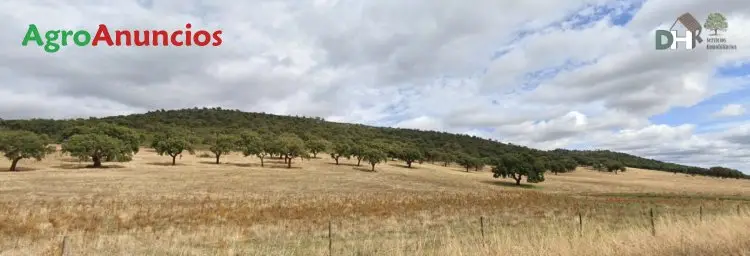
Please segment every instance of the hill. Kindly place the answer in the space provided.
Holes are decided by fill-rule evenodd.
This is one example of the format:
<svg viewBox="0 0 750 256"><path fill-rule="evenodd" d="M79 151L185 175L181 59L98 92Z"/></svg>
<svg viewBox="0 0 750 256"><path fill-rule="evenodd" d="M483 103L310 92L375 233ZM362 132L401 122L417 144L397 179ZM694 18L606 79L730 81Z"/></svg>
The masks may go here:
<svg viewBox="0 0 750 256"><path fill-rule="evenodd" d="M607 150L567 150L561 149L545 151L472 136L433 131L370 126L354 124L330 122L318 117L285 116L262 113L253 113L217 108L203 108L151 111L146 113L99 118L56 120L51 119L7 120L0 121L0 127L13 130L27 130L48 135L61 142L74 127L99 122L110 122L143 131L147 141L151 133L165 126L174 126L188 128L204 136L216 133L231 133L244 129L250 129L266 133L278 134L287 132L296 134L303 138L322 138L333 141L342 138L355 138L365 141L379 140L394 143L407 143L417 146L428 156L438 152L455 151L483 159L493 158L501 154L511 152L521 152L545 156L555 159L572 159L580 165L590 166L608 162L618 162L629 167L698 175L731 178L750 178L737 170L720 167L704 168L660 161Z"/></svg>

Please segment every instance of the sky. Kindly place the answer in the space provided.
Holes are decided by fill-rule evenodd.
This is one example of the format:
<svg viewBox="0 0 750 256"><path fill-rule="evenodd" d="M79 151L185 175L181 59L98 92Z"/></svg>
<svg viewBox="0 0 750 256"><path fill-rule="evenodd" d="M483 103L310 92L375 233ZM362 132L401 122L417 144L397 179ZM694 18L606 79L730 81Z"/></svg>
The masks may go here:
<svg viewBox="0 0 750 256"><path fill-rule="evenodd" d="M0 24L4 33L0 41L0 119L95 117L145 112L150 110L211 106L255 112L322 117L327 120L468 134L543 149L608 149L666 161L705 167L718 165L736 168L750 175L750 119L750 28L750 4L745 0L659 0L637 1L599 0L531 0L521 1L487 0L466 1L454 0L277 0L193 0L177 1L155 0L5 0L0 2ZM35 46L20 46L29 24L36 24L40 31L62 29L95 31L100 23L112 29L183 29L188 22L196 29L223 30L221 47L66 47L52 55ZM719 34L737 50L680 49L668 51L655 51L654 30L668 29L678 16L689 11L703 24L710 11L724 14L729 28Z"/></svg>

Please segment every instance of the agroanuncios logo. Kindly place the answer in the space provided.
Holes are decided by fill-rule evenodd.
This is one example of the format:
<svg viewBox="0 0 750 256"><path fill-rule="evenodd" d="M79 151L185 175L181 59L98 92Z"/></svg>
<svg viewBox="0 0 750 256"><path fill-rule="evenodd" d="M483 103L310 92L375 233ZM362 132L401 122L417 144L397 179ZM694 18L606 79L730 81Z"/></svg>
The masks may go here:
<svg viewBox="0 0 750 256"><path fill-rule="evenodd" d="M105 24L100 24L96 32L92 34L86 30L80 30L76 31L59 29L46 31L43 38L38 27L34 24L30 24L22 41L22 46L26 46L31 42L41 47L48 53L54 53L58 51L63 47L72 44L80 47L89 46L98 47L101 43L111 47L116 46L127 46L148 47L171 46L181 47L186 46L220 46L222 43L221 30L210 32L203 30L191 31L192 25L187 23L184 30L166 31L168 30L115 30L112 34Z"/></svg>

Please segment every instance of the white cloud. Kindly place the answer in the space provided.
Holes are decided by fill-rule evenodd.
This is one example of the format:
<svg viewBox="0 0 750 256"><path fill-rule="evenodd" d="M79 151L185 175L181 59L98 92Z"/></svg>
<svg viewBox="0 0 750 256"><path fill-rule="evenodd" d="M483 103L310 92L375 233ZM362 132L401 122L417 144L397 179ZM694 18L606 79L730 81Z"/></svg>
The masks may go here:
<svg viewBox="0 0 750 256"><path fill-rule="evenodd" d="M719 117L731 117L744 115L746 111L745 107L739 104L728 104L718 111L714 113L714 116Z"/></svg>
<svg viewBox="0 0 750 256"><path fill-rule="evenodd" d="M442 125L441 121L431 117L425 116L421 116L419 117L402 121L394 125L394 127L403 128L423 130L443 130L444 126Z"/></svg>
<svg viewBox="0 0 750 256"><path fill-rule="evenodd" d="M681 125L677 126L659 125L652 125L639 129L625 129L613 134L598 133L590 138L596 141L595 147L611 148L615 150L664 160L706 167L720 165L747 171L746 160L750 155L746 145L750 142L750 130L748 124L744 124L730 130L699 134L695 133L695 125Z"/></svg>
<svg viewBox="0 0 750 256"><path fill-rule="evenodd" d="M148 109L215 106L270 113L321 116L328 120L467 133L545 149L578 145L616 149L651 157L697 164L712 164L719 159L749 170L742 148L750 142L741 139L744 132L700 134L695 124L669 125L651 123L650 118L678 107L690 107L717 94L735 91L750 84L750 76L715 77L717 66L750 62L750 32L741 28L750 27L750 6L743 1L686 0L677 5L667 0L646 0L627 26L613 26L610 18L595 19L604 8L620 14L628 12L635 3L621 0L521 1L460 1L456 0L310 1L153 1L150 5L139 1L84 1L8 0L0 2L0 25L8 36L0 38L0 77L5 83L0 89L0 115L4 118L99 116L140 112ZM113 28L181 29L188 21L196 28L223 29L224 44L217 48L116 48L68 47L51 55L36 47L20 47L19 42L28 24L34 23L42 29L81 28L92 30L101 22ZM671 25L674 18L689 10L701 20L709 9L725 13L730 25L725 37L739 48L735 51L654 51L652 30Z"/></svg>

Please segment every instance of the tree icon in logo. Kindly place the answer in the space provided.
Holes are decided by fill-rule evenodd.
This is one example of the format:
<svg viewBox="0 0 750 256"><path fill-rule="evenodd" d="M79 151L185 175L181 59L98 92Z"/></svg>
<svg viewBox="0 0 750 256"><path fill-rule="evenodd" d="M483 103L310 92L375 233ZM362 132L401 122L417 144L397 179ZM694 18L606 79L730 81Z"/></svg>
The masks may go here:
<svg viewBox="0 0 750 256"><path fill-rule="evenodd" d="M726 31L728 27L728 25L725 16L720 13L713 13L709 14L706 21L703 27L709 30L713 30L715 32L711 35L718 35L718 31Z"/></svg>

